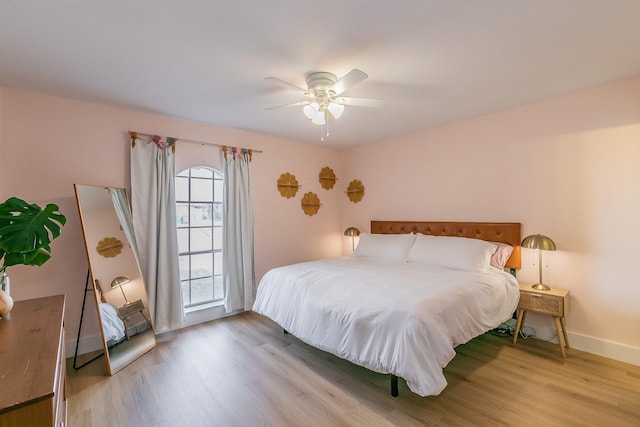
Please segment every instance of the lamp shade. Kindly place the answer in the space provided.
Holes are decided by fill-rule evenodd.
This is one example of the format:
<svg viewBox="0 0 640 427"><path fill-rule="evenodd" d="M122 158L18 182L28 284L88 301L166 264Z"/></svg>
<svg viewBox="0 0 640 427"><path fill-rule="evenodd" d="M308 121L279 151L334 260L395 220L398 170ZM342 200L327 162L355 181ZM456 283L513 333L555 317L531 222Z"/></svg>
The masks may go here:
<svg viewBox="0 0 640 427"><path fill-rule="evenodd" d="M348 227L344 232L344 234L345 236L356 237L360 235L361 234L359 229L355 227Z"/></svg>
<svg viewBox="0 0 640 427"><path fill-rule="evenodd" d="M130 282L130 279L126 278L128 277L121 276L117 276L119 277L114 278L111 283L111 287L114 288L119 287L125 284Z"/></svg>
<svg viewBox="0 0 640 427"><path fill-rule="evenodd" d="M326 122L326 112L324 111L318 111L316 115L311 120L313 124L320 125L324 125Z"/></svg>
<svg viewBox="0 0 640 427"><path fill-rule="evenodd" d="M545 250L554 251L556 250L556 245L552 239L544 235L538 234L527 236L522 242L521 246L525 248Z"/></svg>
<svg viewBox="0 0 640 427"><path fill-rule="evenodd" d="M314 119L319 112L319 106L317 102L312 102L314 103L309 104L304 107L303 108L303 112L307 118L312 119Z"/></svg>
<svg viewBox="0 0 640 427"><path fill-rule="evenodd" d="M534 249L538 250L538 258L539 280L537 284L532 285L533 289L545 291L551 288L542 282L542 250L552 251L556 251L556 246L552 239L544 235L538 234L527 236L520 245L525 248Z"/></svg>
<svg viewBox="0 0 640 427"><path fill-rule="evenodd" d="M349 227L344 231L344 235L347 236L351 237L352 243L352 250L355 251L355 237L359 236L361 234L359 229L355 227Z"/></svg>

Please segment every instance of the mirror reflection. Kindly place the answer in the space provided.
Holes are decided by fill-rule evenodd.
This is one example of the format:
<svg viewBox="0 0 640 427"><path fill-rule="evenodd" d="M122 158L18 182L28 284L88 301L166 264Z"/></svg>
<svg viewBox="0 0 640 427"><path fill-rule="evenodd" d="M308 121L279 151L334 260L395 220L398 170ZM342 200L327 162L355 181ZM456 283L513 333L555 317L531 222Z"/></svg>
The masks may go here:
<svg viewBox="0 0 640 427"><path fill-rule="evenodd" d="M154 347L156 343L150 319L145 285L140 271L132 224L128 198L124 189L74 184L96 303L109 375L112 375Z"/></svg>

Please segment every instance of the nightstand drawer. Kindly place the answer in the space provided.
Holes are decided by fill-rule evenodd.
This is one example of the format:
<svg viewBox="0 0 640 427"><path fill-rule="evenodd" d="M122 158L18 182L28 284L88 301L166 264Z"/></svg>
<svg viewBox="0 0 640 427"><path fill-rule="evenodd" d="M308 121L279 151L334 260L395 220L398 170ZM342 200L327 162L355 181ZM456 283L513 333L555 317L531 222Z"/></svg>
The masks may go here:
<svg viewBox="0 0 640 427"><path fill-rule="evenodd" d="M127 317L135 313L140 312L145 308L141 299L136 301L128 304L118 309L118 317L123 320Z"/></svg>
<svg viewBox="0 0 640 427"><path fill-rule="evenodd" d="M547 295L535 293L521 292L520 301L518 307L526 310L530 310L555 316L564 316L564 298L552 295Z"/></svg>

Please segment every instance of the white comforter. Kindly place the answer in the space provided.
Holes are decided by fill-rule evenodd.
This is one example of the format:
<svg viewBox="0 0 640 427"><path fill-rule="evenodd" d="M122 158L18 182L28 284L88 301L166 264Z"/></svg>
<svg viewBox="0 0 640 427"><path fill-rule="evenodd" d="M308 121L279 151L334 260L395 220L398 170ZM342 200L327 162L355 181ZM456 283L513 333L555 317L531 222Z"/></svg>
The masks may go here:
<svg viewBox="0 0 640 427"><path fill-rule="evenodd" d="M303 263L272 269L260 281L253 310L272 319L295 336L313 346L380 373L390 373L404 378L412 391L422 396L439 394L447 384L442 370L455 355L454 347L497 326L510 317L516 308L519 295L517 282L511 274L495 269L488 273L476 273L457 271L421 264L398 262L367 258L344 257L335 259Z"/></svg>
<svg viewBox="0 0 640 427"><path fill-rule="evenodd" d="M125 337L125 326L122 320L118 317L117 309L112 305L108 303L99 303L100 315L103 328L104 338L107 343L112 344L119 342Z"/></svg>

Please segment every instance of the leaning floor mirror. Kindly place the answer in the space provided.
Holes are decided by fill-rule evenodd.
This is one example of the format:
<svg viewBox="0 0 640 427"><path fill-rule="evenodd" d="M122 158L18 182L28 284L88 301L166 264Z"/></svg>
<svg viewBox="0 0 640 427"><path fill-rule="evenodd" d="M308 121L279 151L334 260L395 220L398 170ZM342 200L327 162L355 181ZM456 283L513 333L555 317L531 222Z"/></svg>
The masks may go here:
<svg viewBox="0 0 640 427"><path fill-rule="evenodd" d="M133 361L155 347L156 343L149 312L145 286L140 269L128 198L124 189L74 184L76 196L85 243L98 317L100 323L106 361L109 375L113 375Z"/></svg>

